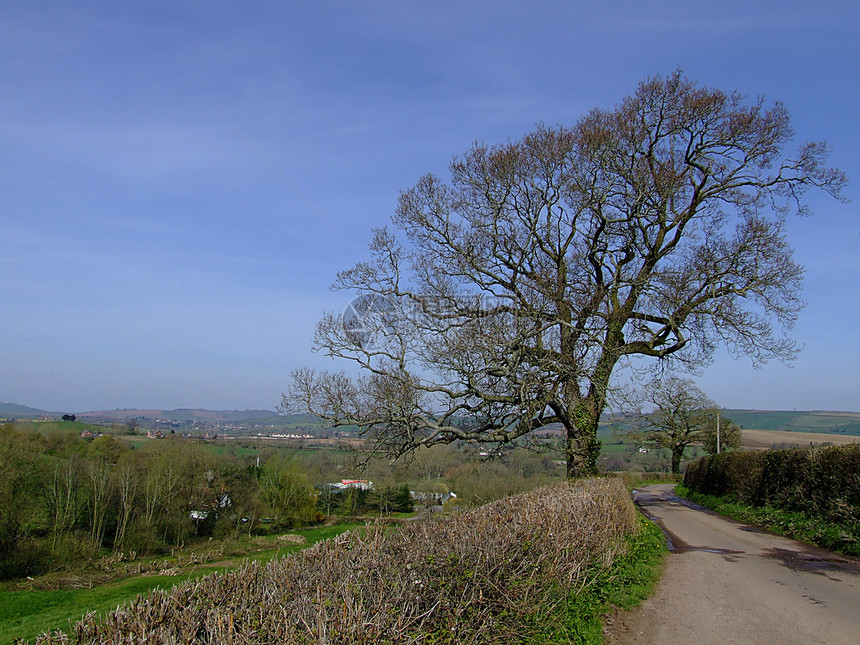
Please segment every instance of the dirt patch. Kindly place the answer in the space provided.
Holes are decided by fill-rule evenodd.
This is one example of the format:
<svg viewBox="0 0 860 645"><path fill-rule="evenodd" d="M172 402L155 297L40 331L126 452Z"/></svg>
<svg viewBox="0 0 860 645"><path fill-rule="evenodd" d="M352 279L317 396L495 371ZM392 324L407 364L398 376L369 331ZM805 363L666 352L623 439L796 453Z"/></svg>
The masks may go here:
<svg viewBox="0 0 860 645"><path fill-rule="evenodd" d="M830 443L834 445L842 445L854 443L860 443L860 437L840 434L803 432L798 432L745 429L742 431L743 437L743 444L745 448L758 449L768 449L776 445L796 445L800 446L819 445L825 443Z"/></svg>
<svg viewBox="0 0 860 645"><path fill-rule="evenodd" d="M281 543L292 545L302 545L307 543L307 540L304 536L296 534L286 534L277 537L277 540Z"/></svg>
<svg viewBox="0 0 860 645"><path fill-rule="evenodd" d="M201 568L211 568L232 567L236 566L235 561L229 560L221 560L221 561L197 565Z"/></svg>

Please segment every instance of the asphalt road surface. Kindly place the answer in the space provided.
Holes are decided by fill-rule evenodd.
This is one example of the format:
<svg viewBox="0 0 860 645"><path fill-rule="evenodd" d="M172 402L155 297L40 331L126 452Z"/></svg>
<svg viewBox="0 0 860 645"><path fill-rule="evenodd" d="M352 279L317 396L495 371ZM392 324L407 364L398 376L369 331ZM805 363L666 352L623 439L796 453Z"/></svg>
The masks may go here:
<svg viewBox="0 0 860 645"><path fill-rule="evenodd" d="M661 526L669 539L671 552L666 559L666 567L655 595L632 612L618 612L607 621L606 639L609 644L712 644L744 643L789 645L795 643L860 644L860 561L765 532L758 528L730 520L675 496L670 485L652 485L634 491L634 498L642 511Z"/></svg>

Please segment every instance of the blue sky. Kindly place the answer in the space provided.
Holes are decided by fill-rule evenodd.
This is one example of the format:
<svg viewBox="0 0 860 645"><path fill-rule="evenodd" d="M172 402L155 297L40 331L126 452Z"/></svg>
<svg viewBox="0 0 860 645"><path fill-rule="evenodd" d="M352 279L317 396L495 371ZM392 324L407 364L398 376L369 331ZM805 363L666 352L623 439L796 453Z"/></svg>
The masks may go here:
<svg viewBox="0 0 860 645"><path fill-rule="evenodd" d="M387 224L399 193L427 172L445 173L449 161L476 140L497 143L522 136L538 122L571 124L592 107L612 107L648 75L671 73L677 66L702 84L783 101L792 114L799 141L825 139L833 146L832 162L849 173L848 206L819 196L812 200L815 217L790 221L789 232L797 257L807 268L805 308L793 335L807 347L792 369L776 363L755 371L747 361L720 356L698 381L703 390L724 407L858 410L860 225L857 201L860 89L860 7L850 2L681 2L314 2L310 3L134 2L1 3L0 13L0 400L67 412L120 407L275 408L294 367L339 367L310 351L314 325L324 310L343 310L349 297L328 289L337 272L359 261L374 227Z"/></svg>

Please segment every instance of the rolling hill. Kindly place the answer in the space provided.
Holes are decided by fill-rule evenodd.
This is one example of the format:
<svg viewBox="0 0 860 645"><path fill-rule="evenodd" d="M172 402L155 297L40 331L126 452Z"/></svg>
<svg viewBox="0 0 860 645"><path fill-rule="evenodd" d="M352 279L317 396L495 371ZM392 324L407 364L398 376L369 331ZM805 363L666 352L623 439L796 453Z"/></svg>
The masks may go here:
<svg viewBox="0 0 860 645"><path fill-rule="evenodd" d="M131 419L173 422L196 422L218 424L274 425L279 426L300 424L317 425L320 421L309 415L291 415L287 418L279 415L273 410L214 410L181 408L173 410L126 408L122 409L91 411L67 411L75 414L79 420L92 422L117 421L121 422ZM860 437L860 413L831 411L791 411L736 409L723 409L722 414L737 423L746 430L834 434ZM58 418L63 412L53 412L13 403L0 403L0 419L17 419Z"/></svg>
<svg viewBox="0 0 860 645"><path fill-rule="evenodd" d="M744 429L790 432L840 434L850 436L860 436L860 413L848 412L811 411L735 410L726 409L721 412Z"/></svg>
<svg viewBox="0 0 860 645"><path fill-rule="evenodd" d="M58 413L50 412L13 403L4 403L0 402L0 418L36 418L46 416L58 416L63 413Z"/></svg>

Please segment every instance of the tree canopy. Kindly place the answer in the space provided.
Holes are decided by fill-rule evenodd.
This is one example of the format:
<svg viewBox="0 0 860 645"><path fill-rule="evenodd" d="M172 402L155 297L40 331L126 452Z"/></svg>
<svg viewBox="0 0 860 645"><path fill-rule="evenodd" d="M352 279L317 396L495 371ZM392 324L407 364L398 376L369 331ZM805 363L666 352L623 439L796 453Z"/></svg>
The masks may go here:
<svg viewBox="0 0 860 645"><path fill-rule="evenodd" d="M806 142L790 157L784 151L794 136L785 106L697 85L679 71L669 76L648 79L615 108L592 110L571 127L540 125L521 139L495 146L478 143L450 164L450 182L429 174L401 194L391 227L377 230L371 246L372 258L338 274L334 287L358 295L344 314L326 313L318 325L314 344L325 353L357 363L362 376L304 368L295 371L283 404L316 414L336 424L356 424L393 454L459 439L506 443L556 421L564 426L569 477L594 473L599 450L596 432L618 365L642 370L647 358L694 366L706 363L720 343L758 364L774 359L791 361L798 348L787 335L803 303L800 293L803 269L793 260L783 225L787 212L806 212L803 196L812 187L840 198L845 174L826 165L827 145Z"/></svg>
<svg viewBox="0 0 860 645"><path fill-rule="evenodd" d="M706 441L706 429L713 425L717 412L717 405L690 380L674 376L670 376L654 383L647 390L644 397L648 405L654 407L650 412L640 413L638 420L640 427L630 435L649 446L669 449L671 453L671 473L680 473L680 465L687 447L693 444L700 444Z"/></svg>
<svg viewBox="0 0 860 645"><path fill-rule="evenodd" d="M741 427L730 419L721 415L718 422L716 414L705 423L702 432L702 441L705 452L711 455L743 448L743 436Z"/></svg>

